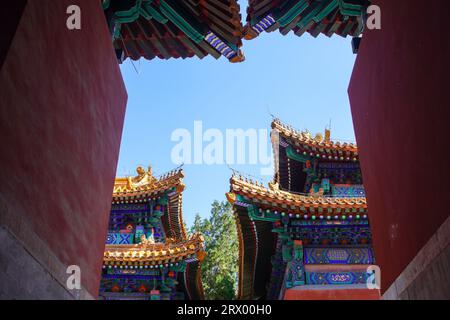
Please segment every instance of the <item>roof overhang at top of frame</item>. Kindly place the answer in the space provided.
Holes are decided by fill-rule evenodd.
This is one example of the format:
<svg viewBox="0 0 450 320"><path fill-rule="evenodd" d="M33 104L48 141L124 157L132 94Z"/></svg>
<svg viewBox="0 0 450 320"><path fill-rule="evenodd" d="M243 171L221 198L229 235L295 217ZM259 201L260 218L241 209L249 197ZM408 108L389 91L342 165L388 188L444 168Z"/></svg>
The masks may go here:
<svg viewBox="0 0 450 320"><path fill-rule="evenodd" d="M195 56L202 58L209 54L216 58L224 56L231 62L239 62L245 59L240 49L242 44L243 30L240 13L240 8L237 0L187 0L183 1L171 0L103 0L103 5L113 38L115 48L122 54L121 61L129 57L134 60L143 57L150 60L156 57L163 59L176 58L187 58Z"/></svg>
<svg viewBox="0 0 450 320"><path fill-rule="evenodd" d="M264 31L269 32L279 30L281 34L285 35L291 31L298 36L302 36L306 31L316 38L321 33L329 37L335 34L345 37L350 36L356 37L360 35L364 28L364 21L365 13L370 2L369 0L284 0L278 1L256 0L249 0L249 6L247 9L247 23L245 27L245 39L252 39L256 37Z"/></svg>

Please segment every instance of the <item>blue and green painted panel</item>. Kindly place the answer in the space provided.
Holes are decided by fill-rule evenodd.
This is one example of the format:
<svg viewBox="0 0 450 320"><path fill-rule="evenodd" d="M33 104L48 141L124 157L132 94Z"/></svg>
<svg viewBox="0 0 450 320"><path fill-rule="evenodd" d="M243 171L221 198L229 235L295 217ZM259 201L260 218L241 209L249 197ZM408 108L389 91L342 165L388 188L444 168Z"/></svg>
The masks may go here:
<svg viewBox="0 0 450 320"><path fill-rule="evenodd" d="M134 242L134 234L118 233L113 232L109 232L107 235L106 244L133 244Z"/></svg>
<svg viewBox="0 0 450 320"><path fill-rule="evenodd" d="M362 284L366 284L369 276L371 275L364 271L356 271L358 272L350 271L332 271L328 272L306 271L305 276L307 285L339 285Z"/></svg>
<svg viewBox="0 0 450 320"><path fill-rule="evenodd" d="M309 156L302 153L299 153L290 145L286 147L286 154L288 158L299 162L305 163L309 160L313 160L313 158Z"/></svg>
<svg viewBox="0 0 450 320"><path fill-rule="evenodd" d="M162 216L167 209L168 201L168 196L165 194L156 200L150 200L146 203L130 204L113 204L111 210L106 244L131 244L140 243L142 234L148 237L152 236L156 242L165 242L165 234L161 219Z"/></svg>
<svg viewBox="0 0 450 320"><path fill-rule="evenodd" d="M365 197L365 190L363 185L332 185L331 188L331 192L332 196L339 197Z"/></svg>
<svg viewBox="0 0 450 320"><path fill-rule="evenodd" d="M308 247L304 249L304 263L307 264L374 264L375 262L374 256L372 248L368 247L362 248L326 248L312 247Z"/></svg>
<svg viewBox="0 0 450 320"><path fill-rule="evenodd" d="M288 260L285 253L283 253L283 258L287 263L287 272L285 282L285 288L291 288L296 286L305 285L305 273L303 259L303 248L301 244L293 243L291 247L286 245L282 247L284 251L289 247L289 254L291 255Z"/></svg>
<svg viewBox="0 0 450 320"><path fill-rule="evenodd" d="M354 245L369 244L372 242L372 238L369 225L339 225L333 224L335 225L318 225L292 226L289 230L293 238L301 240L310 245L338 245L336 246L345 245Z"/></svg>

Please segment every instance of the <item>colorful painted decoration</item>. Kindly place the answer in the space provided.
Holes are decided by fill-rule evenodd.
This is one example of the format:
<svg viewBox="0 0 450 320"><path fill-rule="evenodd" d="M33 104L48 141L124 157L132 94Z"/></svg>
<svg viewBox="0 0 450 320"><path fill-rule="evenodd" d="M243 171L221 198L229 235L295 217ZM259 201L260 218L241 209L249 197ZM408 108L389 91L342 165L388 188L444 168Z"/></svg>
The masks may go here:
<svg viewBox="0 0 450 320"><path fill-rule="evenodd" d="M181 205L182 201L181 192L185 189L181 179L185 176L180 168L164 175L160 178L153 177L151 167L147 171L138 166L136 177L117 178L115 182L110 216L109 227L103 259L103 265L99 296L104 299L115 300L150 300L199 299L203 298L203 291L200 279L201 275L200 265L203 259L204 244L202 235L196 234L187 237L181 215ZM189 271L189 277L184 276Z"/></svg>
<svg viewBox="0 0 450 320"><path fill-rule="evenodd" d="M253 26L252 25L253 30L259 34L266 30L270 27L276 23L272 13L270 13L264 18Z"/></svg>
<svg viewBox="0 0 450 320"><path fill-rule="evenodd" d="M275 164L274 180L266 187L240 173L234 172L231 178L230 192L226 194L236 213L240 250L238 299L282 299L288 290L299 290L306 285L324 285L320 290L328 290L326 286L361 285L368 280L367 267L376 263L373 249L368 210L359 162L357 145L350 143L342 143L331 140L331 131L327 128L324 135L316 134L314 138L308 131L298 131L276 119L272 123ZM295 21L296 10L308 10L298 6L290 12L291 16L285 11L284 18L288 24ZM325 10L328 1L324 1L321 10ZM270 272L259 272L255 270L270 270ZM327 9L332 11L333 5Z"/></svg>
<svg viewBox="0 0 450 320"><path fill-rule="evenodd" d="M370 275L364 271L355 272L347 271L339 272L341 271L321 272L310 272L306 271L305 276L306 284L311 285L342 285L361 284L365 284Z"/></svg>
<svg viewBox="0 0 450 320"><path fill-rule="evenodd" d="M109 232L107 236L106 243L107 244L130 244L134 243L134 234L126 233L119 233Z"/></svg>
<svg viewBox="0 0 450 320"><path fill-rule="evenodd" d="M337 247L332 248L328 247L307 247L304 251L304 263L307 264L374 264L375 262L373 251L370 247L342 248Z"/></svg>
<svg viewBox="0 0 450 320"><path fill-rule="evenodd" d="M367 8L371 2L367 0L302 0L278 2L268 2L264 0L251 0L249 3L247 21L245 28L245 39L251 39L257 36L264 31L270 32L279 29L280 33L285 35L291 31L298 36L302 36L306 31L316 38L321 33L327 36L331 36L337 34L344 37L349 36L357 37L361 34L364 28L363 16Z"/></svg>
<svg viewBox="0 0 450 320"><path fill-rule="evenodd" d="M238 50L236 50L236 51L231 48L212 32L210 31L206 34L205 39L213 48L219 52L228 59L232 59L234 57L238 54Z"/></svg>
<svg viewBox="0 0 450 320"><path fill-rule="evenodd" d="M223 1L211 0L190 2L173 0L105 0L103 4L115 48L120 62L129 57L134 60L143 57L150 60L156 58L166 59L175 58L186 58L196 56L201 59L208 55L212 55L216 59L222 56L228 58L230 62L239 62L246 59L239 48L242 46L243 28L240 17L240 8L237 0Z"/></svg>

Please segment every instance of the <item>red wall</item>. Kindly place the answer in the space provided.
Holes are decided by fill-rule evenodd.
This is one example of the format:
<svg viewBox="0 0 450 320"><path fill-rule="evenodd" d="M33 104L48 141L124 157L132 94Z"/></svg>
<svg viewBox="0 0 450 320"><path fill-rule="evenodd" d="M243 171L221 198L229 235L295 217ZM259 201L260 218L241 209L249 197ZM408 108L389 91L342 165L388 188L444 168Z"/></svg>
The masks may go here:
<svg viewBox="0 0 450 320"><path fill-rule="evenodd" d="M0 202L10 216L13 226L15 221L27 224L43 240L62 263L68 265L73 264L81 266L82 284L93 296L97 294L113 184L116 168L127 97L99 0L29 0L23 14L0 74L0 133L2 144L0 156ZM82 31L69 31L66 27L66 8L74 3L81 7ZM31 252L44 262L48 261L45 252Z"/></svg>
<svg viewBox="0 0 450 320"><path fill-rule="evenodd" d="M449 92L450 76L450 45L447 28L449 5L448 0L423 1L419 0L379 0L374 2L380 6L382 14L382 30L365 31L349 88L349 95L367 195L376 256L382 272L382 290L386 290L449 215L450 211L446 202L450 198L449 177L449 150L450 96Z"/></svg>

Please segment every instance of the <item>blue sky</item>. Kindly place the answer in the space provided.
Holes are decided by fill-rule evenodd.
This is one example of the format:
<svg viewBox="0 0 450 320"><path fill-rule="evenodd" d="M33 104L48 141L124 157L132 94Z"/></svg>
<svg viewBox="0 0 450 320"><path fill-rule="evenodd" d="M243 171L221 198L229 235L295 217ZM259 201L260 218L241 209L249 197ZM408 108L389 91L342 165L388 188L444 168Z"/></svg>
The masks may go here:
<svg viewBox="0 0 450 320"><path fill-rule="evenodd" d="M194 121L203 121L203 131L212 128L219 129L225 134L226 129L270 129L271 113L300 130L307 128L311 133L322 132L331 120L331 139L355 141L347 92L348 85L355 57L352 53L350 38L344 39L338 36L328 38L321 35L315 39L307 34L300 38L292 34L283 36L277 32L265 33L251 41L244 41L242 49L246 57L246 62L231 65L224 57L217 60L209 56L203 59L141 60L132 64L130 59L120 66L129 96L117 172L117 176L134 175L136 166L152 164L155 176L164 173L178 166L171 161L171 150L177 143L171 140L172 131L183 127L193 133ZM183 216L189 226L198 212L203 218L209 215L211 202L215 200L225 200L225 192L229 191L229 180L231 172L227 165L184 165L186 189L183 198ZM259 177L261 165L231 165L235 169ZM269 181L270 177L261 177L261 181Z"/></svg>

